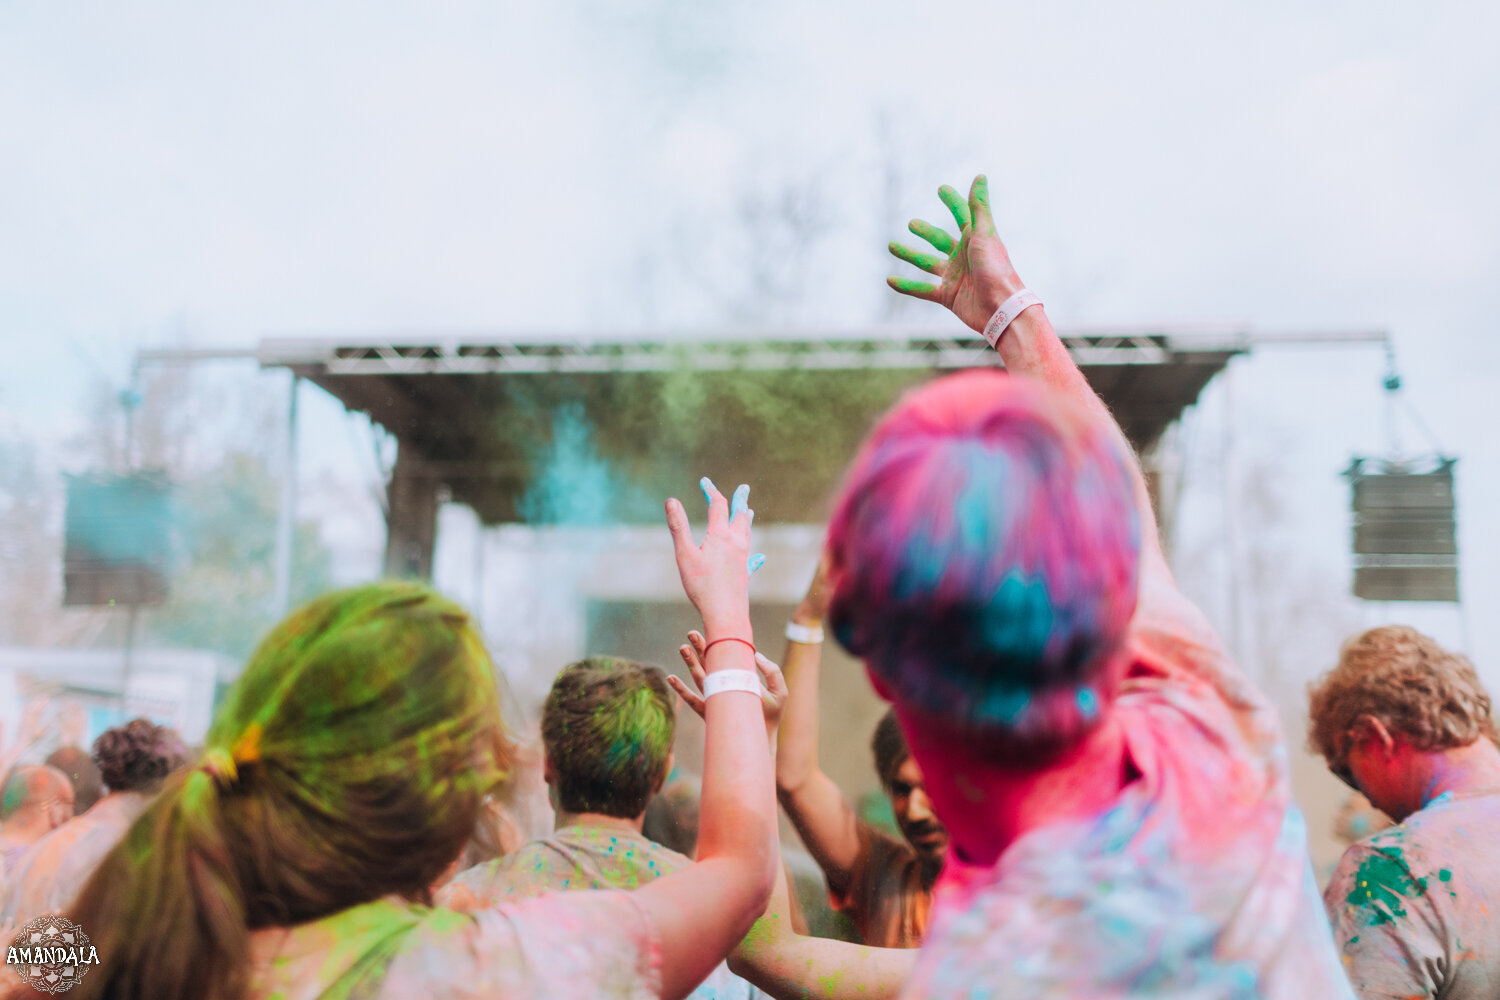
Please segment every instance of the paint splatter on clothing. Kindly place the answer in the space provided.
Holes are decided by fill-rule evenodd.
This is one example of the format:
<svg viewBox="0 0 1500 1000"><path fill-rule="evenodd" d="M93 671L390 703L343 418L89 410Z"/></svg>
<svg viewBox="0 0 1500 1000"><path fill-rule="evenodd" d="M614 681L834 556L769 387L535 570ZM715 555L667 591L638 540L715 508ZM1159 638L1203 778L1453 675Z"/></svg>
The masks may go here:
<svg viewBox="0 0 1500 1000"><path fill-rule="evenodd" d="M851 884L842 897L829 893L833 907L851 916L863 944L879 947L919 948L927 927L932 898L932 887L924 882L921 861L910 845L887 834L860 820L857 827L860 848L851 869Z"/></svg>
<svg viewBox="0 0 1500 1000"><path fill-rule="evenodd" d="M1350 979L1362 997L1439 997L1448 1000L1491 998L1500 993L1500 922L1491 917L1490 897L1494 895L1500 913L1500 790L1441 796L1402 822L1348 848L1323 896Z"/></svg>
<svg viewBox="0 0 1500 1000"><path fill-rule="evenodd" d="M550 837L528 843L513 853L462 872L436 894L437 903L457 909L473 909L522 900L557 891L637 888L665 875L693 865L691 859L662 846L633 831L614 827L573 825L558 830ZM722 962L690 996L695 1000L746 1000L757 995L749 983L732 974Z"/></svg>
<svg viewBox="0 0 1500 1000"><path fill-rule="evenodd" d="M660 993L660 951L648 918L627 892L552 895L470 914L424 907L394 898L381 899L292 928L269 928L252 933L249 1000L508 1000L609 998L613 1000L654 1000Z"/></svg>
<svg viewBox="0 0 1500 1000"><path fill-rule="evenodd" d="M902 997L930 1000L1051 996L1326 1000L1353 996L1336 955L1311 872L1303 820L1292 802L1286 756L1274 710L1238 675L1198 612L1165 580L1144 594L1130 633L1131 669L1112 710L1120 721L1135 774L1107 810L1094 818L1031 830L1011 843L993 866L966 865L953 851L937 886L928 937Z"/></svg>
<svg viewBox="0 0 1500 1000"><path fill-rule="evenodd" d="M125 835L130 826L150 802L146 796L129 792L114 792L103 798L83 814L68 821L42 838L21 861L17 869L8 880L0 910L0 925L21 924L43 914L60 912L68 906L106 855Z"/></svg>

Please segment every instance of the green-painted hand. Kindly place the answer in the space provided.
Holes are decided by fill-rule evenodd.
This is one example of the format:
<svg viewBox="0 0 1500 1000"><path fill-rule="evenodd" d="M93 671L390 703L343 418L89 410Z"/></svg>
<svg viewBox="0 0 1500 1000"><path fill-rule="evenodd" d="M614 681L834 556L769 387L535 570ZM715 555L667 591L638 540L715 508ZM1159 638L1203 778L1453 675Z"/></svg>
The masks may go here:
<svg viewBox="0 0 1500 1000"><path fill-rule="evenodd" d="M975 331L982 331L995 310L1014 293L1024 287L996 230L990 210L986 176L980 175L974 179L967 203L952 186L943 185L938 192L960 229L957 241L946 231L922 220L914 220L908 225L912 233L929 243L940 255L917 251L894 241L888 246L892 255L940 278L939 284L892 276L887 282L895 291L944 305Z"/></svg>

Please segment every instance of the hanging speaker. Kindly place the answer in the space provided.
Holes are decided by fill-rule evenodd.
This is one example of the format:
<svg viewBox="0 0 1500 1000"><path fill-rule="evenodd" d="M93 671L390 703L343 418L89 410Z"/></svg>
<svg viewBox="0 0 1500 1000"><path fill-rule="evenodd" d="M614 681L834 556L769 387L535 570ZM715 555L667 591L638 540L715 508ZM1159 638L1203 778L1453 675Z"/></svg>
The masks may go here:
<svg viewBox="0 0 1500 1000"><path fill-rule="evenodd" d="M166 599L171 515L170 487L163 472L139 472L128 474L91 474L68 477L64 540L64 606L158 604Z"/></svg>
<svg viewBox="0 0 1500 1000"><path fill-rule="evenodd" d="M1435 468L1423 469L1413 463L1355 458L1344 474L1352 483L1354 595L1365 600L1458 602L1456 522L1453 469L1456 459L1438 457Z"/></svg>

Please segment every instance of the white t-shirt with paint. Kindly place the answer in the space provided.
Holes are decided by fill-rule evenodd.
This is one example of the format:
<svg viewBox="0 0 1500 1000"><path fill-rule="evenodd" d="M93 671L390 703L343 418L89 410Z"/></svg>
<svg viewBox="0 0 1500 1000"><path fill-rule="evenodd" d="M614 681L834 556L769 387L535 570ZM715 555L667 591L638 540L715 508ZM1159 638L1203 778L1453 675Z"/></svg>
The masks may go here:
<svg viewBox="0 0 1500 1000"><path fill-rule="evenodd" d="M1358 993L1366 998L1434 997L1443 1000L1487 1000L1500 995L1500 788L1471 793L1441 795L1402 822L1348 848L1323 896L1347 972Z"/></svg>

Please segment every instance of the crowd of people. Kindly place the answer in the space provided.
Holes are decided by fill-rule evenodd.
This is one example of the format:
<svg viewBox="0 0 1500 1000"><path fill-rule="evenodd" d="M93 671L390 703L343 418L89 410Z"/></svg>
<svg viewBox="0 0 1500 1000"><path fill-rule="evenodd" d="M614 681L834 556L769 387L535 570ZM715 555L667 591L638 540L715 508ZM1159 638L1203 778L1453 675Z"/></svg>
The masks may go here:
<svg viewBox="0 0 1500 1000"><path fill-rule="evenodd" d="M73 997L130 1000L461 997L874 998L1101 997L1265 998L1490 997L1500 981L1500 937L1486 905L1500 872L1487 832L1500 817L1500 758L1490 701L1471 663L1410 628L1390 625L1353 638L1309 694L1310 743L1336 774L1394 822L1352 845L1320 898L1276 712L1239 669L1167 568L1139 461L1019 277L997 233L982 176L967 196L940 189L958 231L912 222L932 250L890 249L934 280L890 279L894 290L944 305L1000 352L1007 370L957 373L910 392L871 432L854 459L834 508L819 569L788 625L784 669L760 652L749 619L752 509L744 485L727 497L705 478L706 526L699 541L679 500L666 501L666 521L684 591L703 621L679 648L687 677L605 654L562 667L542 707L539 751L523 746L501 717L495 670L469 613L421 583L384 581L326 595L295 611L263 640L219 711L202 751L190 755L175 733L140 718L38 764L11 767L0 804L0 923L11 928L56 911L86 930L101 960L72 985ZM873 762L899 834L865 820L819 764L819 666L825 630L856 658L890 708L871 735ZM817 866L829 911L846 917L855 941L810 934L820 905L778 843L778 802ZM670 780L678 710L704 718L703 774ZM542 830L524 800L530 780L545 784L555 817Z"/></svg>

